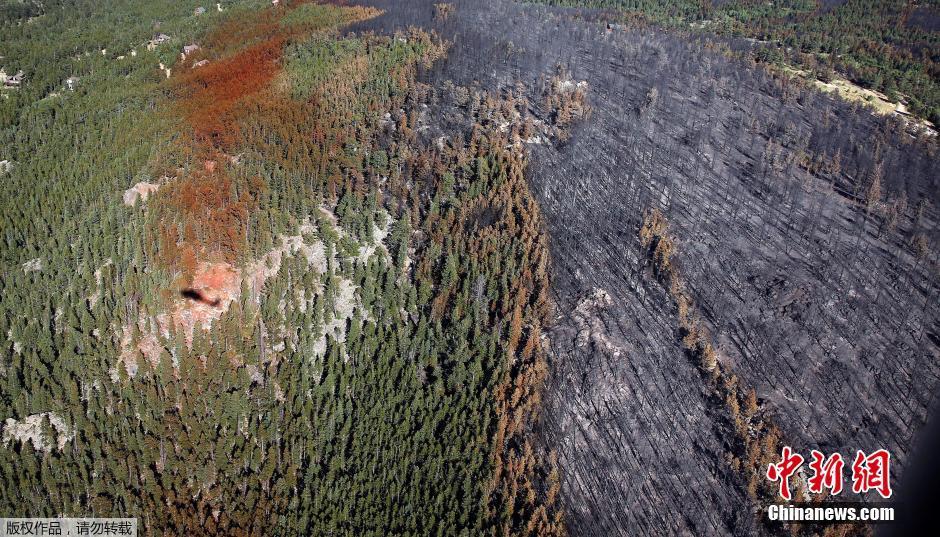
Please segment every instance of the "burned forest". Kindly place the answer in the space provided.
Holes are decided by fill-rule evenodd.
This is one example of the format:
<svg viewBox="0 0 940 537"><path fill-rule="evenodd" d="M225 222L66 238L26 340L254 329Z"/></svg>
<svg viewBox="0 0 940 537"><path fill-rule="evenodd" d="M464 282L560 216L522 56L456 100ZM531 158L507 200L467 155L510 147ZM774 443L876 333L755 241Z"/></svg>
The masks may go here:
<svg viewBox="0 0 940 537"><path fill-rule="evenodd" d="M495 1L484 8L460 1L446 22L435 21L418 1L374 21L386 28L422 22L458 44L427 78L528 98L533 121L551 123L543 95L547 77L562 69L572 84L585 83L591 117L574 123L570 137L525 141L530 154L529 179L545 219L551 254L552 291L558 313L549 331L551 375L537 433L544 449L557 451L569 528L574 534L663 533L705 534L746 534L765 530L747 506L765 492L762 470L777 450L735 434L735 421L768 421L778 441L831 452L878 444L891 451L901 472L936 400L940 352L936 239L940 190L935 139L910 133L902 124L754 66L732 42L685 39L656 29L611 27L579 12ZM676 244L665 262L679 268L679 281L662 276L639 232L649 211L656 210L668 224L668 238ZM440 98L436 136L468 129L460 123L461 97L445 91ZM711 378L688 343L689 317L715 350L721 378ZM699 518L677 519L675 513L691 503ZM728 406L726 382L734 385L734 411ZM750 390L756 394L756 409L744 410ZM675 285L683 286L681 307L676 298Z"/></svg>

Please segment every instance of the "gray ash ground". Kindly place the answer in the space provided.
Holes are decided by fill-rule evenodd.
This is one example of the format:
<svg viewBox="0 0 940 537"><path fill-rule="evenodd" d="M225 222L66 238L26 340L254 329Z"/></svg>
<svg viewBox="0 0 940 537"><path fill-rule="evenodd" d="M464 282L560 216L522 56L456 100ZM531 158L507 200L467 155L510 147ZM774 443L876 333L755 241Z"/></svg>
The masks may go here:
<svg viewBox="0 0 940 537"><path fill-rule="evenodd" d="M457 9L444 21L434 20L433 1L361 1L387 10L387 14L355 30L388 31L414 25L432 29L454 43L447 59L423 76L437 88L445 81L496 91L525 85L532 103L540 102L540 81L562 64L576 81L588 81L592 116L578 125L567 142L531 146L530 182L547 222L551 248L553 287L559 315L550 331L552 373L538 434L544 449L558 451L569 530L574 535L737 535L769 532L726 461L732 434L702 375L680 347L677 315L664 287L653 277L636 235L644 210L656 206L664 212L679 243L679 268L719 349L720 361L752 387L783 432L785 442L807 455L811 448L852 458L856 450L890 449L894 459L895 485L903 481L905 465L937 395L940 369L940 317L937 246L940 181L936 142L918 142L897 124L821 94L781 84L761 70L691 39L654 30L608 28L601 13L551 9L508 2L452 2ZM907 209L892 229L858 202L878 159L882 164L884 199L908 198ZM432 106L428 140L463 129L459 108L444 100ZM805 163L841 154L840 170L810 171ZM911 238L925 236L930 252L919 256ZM918 218L919 201L928 202Z"/></svg>

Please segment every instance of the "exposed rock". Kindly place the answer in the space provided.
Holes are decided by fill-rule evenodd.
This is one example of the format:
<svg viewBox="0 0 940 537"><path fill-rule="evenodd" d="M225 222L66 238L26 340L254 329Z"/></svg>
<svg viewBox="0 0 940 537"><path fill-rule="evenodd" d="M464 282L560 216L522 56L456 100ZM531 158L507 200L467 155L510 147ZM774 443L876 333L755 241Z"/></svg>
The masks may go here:
<svg viewBox="0 0 940 537"><path fill-rule="evenodd" d="M613 304L612 300L609 294L602 289L595 289L593 293L582 299L572 313L572 318L579 329L576 344L581 347L591 344L593 349L606 353L617 359L625 353L623 348L613 343L608 336L601 314L605 310Z"/></svg>
<svg viewBox="0 0 940 537"><path fill-rule="evenodd" d="M140 181L132 187L124 191L123 196L123 201L126 206L135 206L138 200L142 201L146 201L149 196L160 188L159 184Z"/></svg>
<svg viewBox="0 0 940 537"><path fill-rule="evenodd" d="M103 269L113 264L112 258L108 258L101 266L96 269L94 273L95 281L95 289L93 293L87 297L89 309L93 309L97 303L101 296L102 274Z"/></svg>
<svg viewBox="0 0 940 537"><path fill-rule="evenodd" d="M373 242L360 245L358 260L362 263L368 263L372 256L378 254L382 255L387 262L391 262L391 256L383 242L390 232L393 223L390 218L386 218L386 223L384 227L380 227L376 225L373 226Z"/></svg>
<svg viewBox="0 0 940 537"><path fill-rule="evenodd" d="M196 300L181 298L176 301L176 307L172 313L172 319L175 326L183 329L188 338L192 337L193 330L198 327L208 330L213 322L217 320L240 295L242 275L238 269L225 262L216 263L202 263L198 266L190 288L200 293L202 299Z"/></svg>
<svg viewBox="0 0 940 537"><path fill-rule="evenodd" d="M156 333L157 326L148 318L143 317L138 320L138 340L135 345L133 339L133 330L127 329L123 331L120 343L121 353L119 357L119 364L123 365L128 376L134 378L139 370L138 356L147 359L153 369L159 364L163 347ZM164 338L169 338L169 333L165 331L161 334Z"/></svg>
<svg viewBox="0 0 940 537"><path fill-rule="evenodd" d="M23 83L24 79L24 72L21 70L17 71L15 75L9 76L4 71L0 70L0 85L6 88L17 88Z"/></svg>
<svg viewBox="0 0 940 537"><path fill-rule="evenodd" d="M259 367L255 364L248 364L246 367L246 371L248 375L252 382L258 384L262 384L264 380L264 376L262 372Z"/></svg>
<svg viewBox="0 0 940 537"><path fill-rule="evenodd" d="M146 46L147 46L148 51L154 51L158 46L171 40L170 36L166 34L160 33L148 42Z"/></svg>
<svg viewBox="0 0 940 537"><path fill-rule="evenodd" d="M202 263L198 265L191 284L181 297L174 300L171 311L158 314L152 319L143 315L138 319L136 327L130 324L121 330L119 363L129 376L134 377L139 369L138 358L145 357L154 367L158 365L163 349L161 341L170 337L171 329L181 330L190 345L196 329L208 330L228 309L232 302L239 299L244 285L251 295L247 298L256 304L260 301L265 282L276 275L280 270L284 257L302 255L306 260L309 269L323 274L327 268L326 249L320 241L307 242L303 237L315 233L315 228L309 223L303 223L299 235L283 236L279 245L260 258L239 269L227 263ZM349 280L337 276L337 288L332 321L326 325L319 342L315 344L314 355L321 356L325 352L327 333L338 341L344 341L346 326L356 308L361 306L356 296L357 287ZM273 344L269 350L276 353L287 348L282 340ZM299 304L304 310L315 296ZM384 237L386 232L377 229L378 237ZM379 241L373 248L386 248ZM118 379L116 370L111 374L114 379ZM135 329L138 335L134 344Z"/></svg>
<svg viewBox="0 0 940 537"><path fill-rule="evenodd" d="M244 275L251 293L251 299L256 302L260 300L260 295L263 285L267 279L273 277L280 269L283 256L301 254L306 258L310 269L322 272L326 270L326 259L324 245L318 241L311 244L305 242L304 235L314 232L313 226L307 222L300 226L300 234L291 236L285 236L281 238L281 244L245 268Z"/></svg>
<svg viewBox="0 0 940 537"><path fill-rule="evenodd" d="M182 49L181 56L181 60L185 60L187 56L188 56L201 49L200 45L194 44L185 45Z"/></svg>
<svg viewBox="0 0 940 537"><path fill-rule="evenodd" d="M320 358L325 355L327 347L327 337L330 336L339 343L345 342L347 322L352 318L355 310L359 304L356 295L356 286L350 281L344 278L340 278L337 283L337 289L332 320L324 326L323 335L314 343L313 352L314 357Z"/></svg>
<svg viewBox="0 0 940 537"><path fill-rule="evenodd" d="M23 444L30 442L36 451L51 452L54 448L61 451L70 440L74 439L74 433L60 416L53 412L45 412L27 416L20 421L13 418L7 418L3 428L3 443L6 448L12 440Z"/></svg>
<svg viewBox="0 0 940 537"><path fill-rule="evenodd" d="M43 264L42 259L37 257L26 262L22 264L22 268L24 272L40 272L43 268Z"/></svg>

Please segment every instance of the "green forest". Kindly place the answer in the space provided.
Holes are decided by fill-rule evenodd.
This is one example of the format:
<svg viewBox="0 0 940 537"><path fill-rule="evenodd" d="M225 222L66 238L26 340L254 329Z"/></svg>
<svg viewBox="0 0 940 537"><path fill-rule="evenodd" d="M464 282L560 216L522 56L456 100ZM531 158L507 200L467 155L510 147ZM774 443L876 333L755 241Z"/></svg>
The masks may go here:
<svg viewBox="0 0 940 537"><path fill-rule="evenodd" d="M208 6L192 1L121 0L120 9L91 0L32 3L0 2L0 61L9 75L23 71L22 83L0 93L0 224L0 339L0 422L4 423L0 460L0 516L137 516L143 535L548 535L564 533L552 458L537 455L524 434L538 404L546 368L540 328L551 311L547 288L548 255L539 214L524 181L525 158L495 127L482 127L441 149L424 147L413 131L426 88L415 82L415 71L446 55L446 43L419 30L393 36L347 35L343 25L376 16L377 10L295 2L240 1ZM506 104L487 96L478 117L498 115Z"/></svg>
<svg viewBox="0 0 940 537"><path fill-rule="evenodd" d="M940 2L933 0L917 3L900 0L785 0L777 2L750 0L734 0L719 2L692 0L541 0L548 4L612 9L622 12L625 20L652 23L671 28L730 37L746 37L757 41L757 60L775 63L791 62L808 69L825 81L835 71L864 87L884 92L892 101L903 99L913 114L940 125L940 28L918 24L918 12L940 14Z"/></svg>

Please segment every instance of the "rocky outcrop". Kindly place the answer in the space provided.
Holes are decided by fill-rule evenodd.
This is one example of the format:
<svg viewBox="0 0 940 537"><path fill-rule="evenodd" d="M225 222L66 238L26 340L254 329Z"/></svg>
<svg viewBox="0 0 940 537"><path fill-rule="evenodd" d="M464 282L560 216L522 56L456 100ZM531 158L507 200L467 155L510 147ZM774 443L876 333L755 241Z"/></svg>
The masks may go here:
<svg viewBox="0 0 940 537"><path fill-rule="evenodd" d="M54 449L60 450L64 449L65 445L74 438L74 433L71 429L59 415L53 412L44 412L26 416L19 420L12 418L8 418L4 421L2 442L6 448L10 442L29 443L37 451L49 453Z"/></svg>
<svg viewBox="0 0 940 537"><path fill-rule="evenodd" d="M132 207L136 205L138 201L144 202L152 194L159 190L160 186L161 185L140 181L130 188L124 191L122 198L125 205Z"/></svg>

